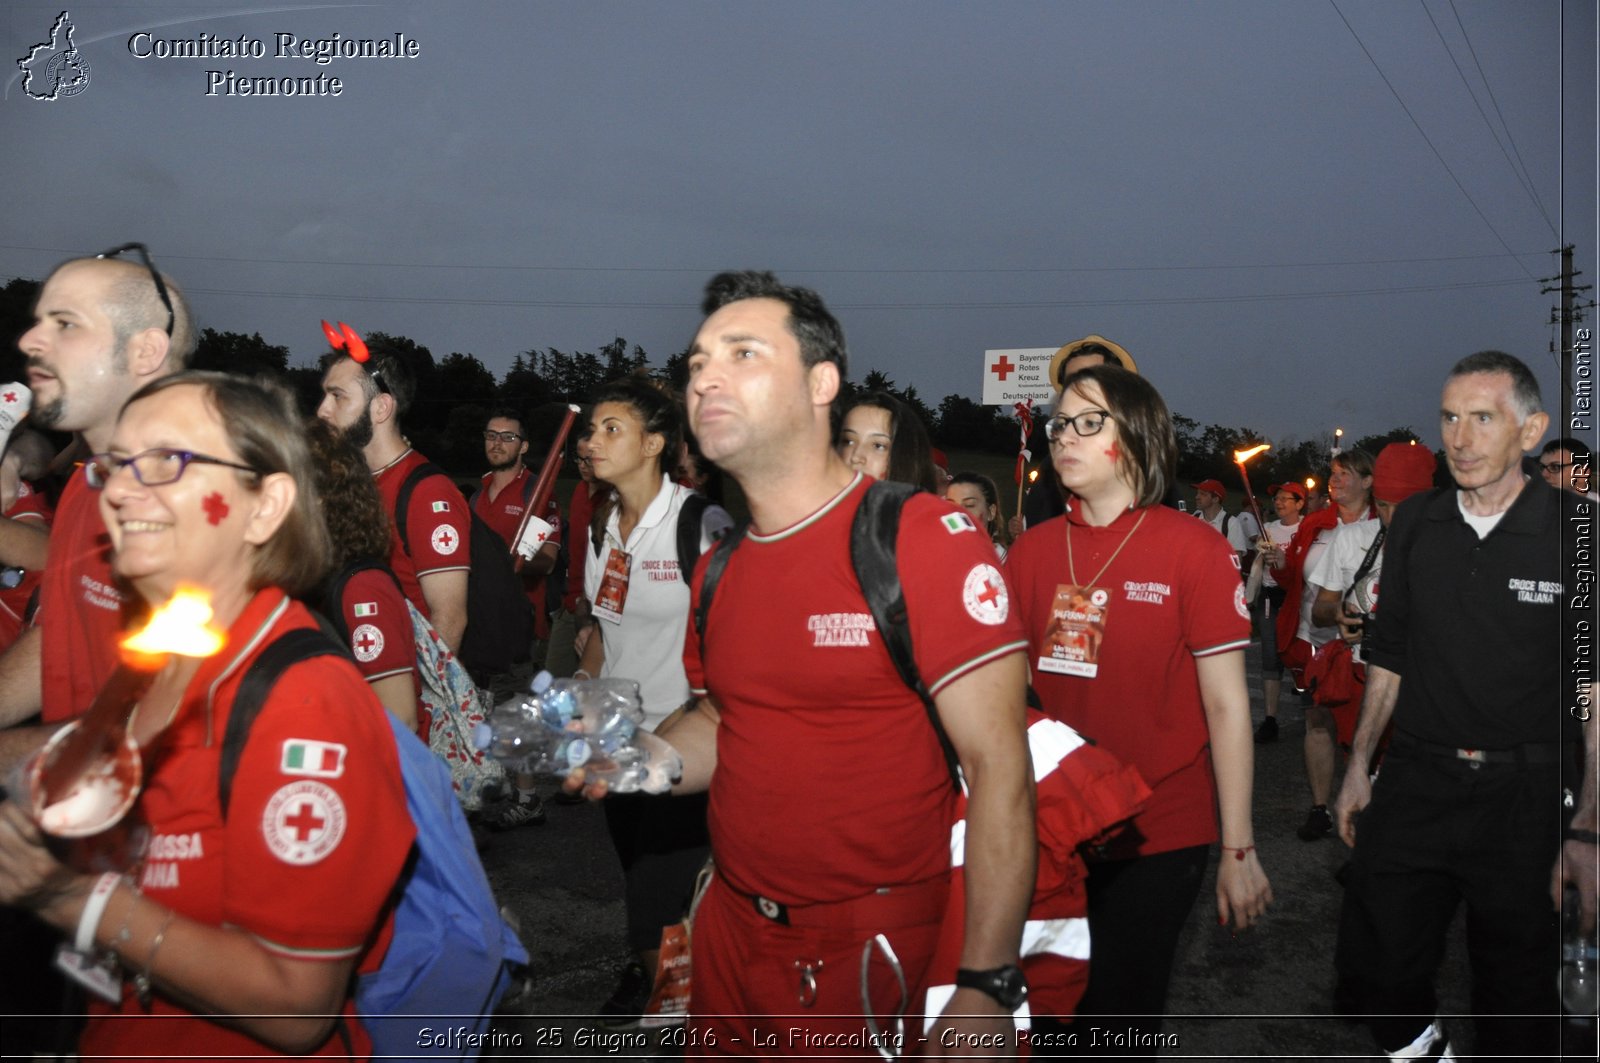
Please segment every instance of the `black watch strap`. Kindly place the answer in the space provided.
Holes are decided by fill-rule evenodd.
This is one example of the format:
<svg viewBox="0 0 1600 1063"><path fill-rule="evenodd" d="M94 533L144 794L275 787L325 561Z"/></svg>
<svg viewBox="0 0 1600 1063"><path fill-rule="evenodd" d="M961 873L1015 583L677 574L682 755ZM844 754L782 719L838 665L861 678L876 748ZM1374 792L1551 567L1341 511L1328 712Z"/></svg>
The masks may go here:
<svg viewBox="0 0 1600 1063"><path fill-rule="evenodd" d="M1015 1010L1027 1000L1028 989L1024 973L1015 965L1006 965L986 970L958 969L956 977L957 988L970 988L983 992L1008 1010Z"/></svg>

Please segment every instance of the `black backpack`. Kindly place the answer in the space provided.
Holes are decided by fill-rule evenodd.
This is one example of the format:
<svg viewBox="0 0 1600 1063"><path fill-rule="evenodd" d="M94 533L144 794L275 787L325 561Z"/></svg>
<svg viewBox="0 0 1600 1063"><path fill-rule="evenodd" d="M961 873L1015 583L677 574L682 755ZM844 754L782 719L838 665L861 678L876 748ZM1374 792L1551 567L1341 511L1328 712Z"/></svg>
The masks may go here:
<svg viewBox="0 0 1600 1063"><path fill-rule="evenodd" d="M545 612L551 615L560 608L567 594L569 562L569 522L562 518L558 535L558 550L555 565L545 579ZM530 507L536 480L532 475L523 480L522 499L525 514ZM474 510L476 500L483 489L480 485L468 498L468 510ZM506 552L510 552L512 544L505 543ZM533 515L542 519L542 513ZM490 529L499 539L498 533Z"/></svg>
<svg viewBox="0 0 1600 1063"><path fill-rule="evenodd" d="M467 625L457 657L479 685L529 659L534 632L533 612L507 546L468 505L470 527ZM424 462L409 473L399 489L394 518L403 549L411 556L405 519L411 494L419 482L431 475L446 475L432 462Z"/></svg>
<svg viewBox="0 0 1600 1063"><path fill-rule="evenodd" d="M870 484L851 525L850 544L852 567L889 656L902 680L919 696L939 742L955 790L961 791L960 761L938 715L937 708L915 664L907 610L897 565L896 543L901 514L906 501L918 491L913 485L895 481L878 481ZM703 650L709 613L715 591L732 553L748 531L749 520L740 522L710 551L701 591L692 613L692 621ZM1030 704L1036 700L1030 688Z"/></svg>

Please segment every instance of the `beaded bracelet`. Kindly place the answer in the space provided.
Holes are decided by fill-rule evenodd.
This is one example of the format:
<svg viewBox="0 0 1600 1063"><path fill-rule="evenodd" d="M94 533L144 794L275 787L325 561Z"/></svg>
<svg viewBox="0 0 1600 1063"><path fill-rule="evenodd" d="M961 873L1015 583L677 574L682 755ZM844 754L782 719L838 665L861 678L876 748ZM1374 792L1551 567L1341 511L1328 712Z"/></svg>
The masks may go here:
<svg viewBox="0 0 1600 1063"><path fill-rule="evenodd" d="M1235 847L1221 846L1222 852L1231 852L1235 854L1235 859L1239 861L1243 861L1248 853L1255 850L1256 846L1253 843L1243 847Z"/></svg>
<svg viewBox="0 0 1600 1063"><path fill-rule="evenodd" d="M153 940L142 970L134 975L134 986L141 1007L148 1009L151 1003L152 989L152 973L156 955L164 941L165 936L175 916L175 912L169 908Z"/></svg>
<svg viewBox="0 0 1600 1063"><path fill-rule="evenodd" d="M110 947L120 955L132 937L131 924L132 917L139 905L142 894L136 887L132 894L132 898L124 912L120 926L116 933L112 937Z"/></svg>

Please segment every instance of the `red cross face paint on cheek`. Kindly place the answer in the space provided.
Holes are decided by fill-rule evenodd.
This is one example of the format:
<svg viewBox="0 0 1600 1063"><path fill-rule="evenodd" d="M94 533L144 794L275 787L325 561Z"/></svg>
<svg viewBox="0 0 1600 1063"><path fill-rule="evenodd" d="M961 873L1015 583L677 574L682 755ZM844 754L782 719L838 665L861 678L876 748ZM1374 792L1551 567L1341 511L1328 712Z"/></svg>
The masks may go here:
<svg viewBox="0 0 1600 1063"><path fill-rule="evenodd" d="M205 512L207 521L214 526L218 525L228 516L230 509L220 493L214 491L202 499L202 507Z"/></svg>
<svg viewBox="0 0 1600 1063"><path fill-rule="evenodd" d="M1119 460L1121 452L1117 444L1113 443L1104 453L1110 460L1115 461Z"/></svg>

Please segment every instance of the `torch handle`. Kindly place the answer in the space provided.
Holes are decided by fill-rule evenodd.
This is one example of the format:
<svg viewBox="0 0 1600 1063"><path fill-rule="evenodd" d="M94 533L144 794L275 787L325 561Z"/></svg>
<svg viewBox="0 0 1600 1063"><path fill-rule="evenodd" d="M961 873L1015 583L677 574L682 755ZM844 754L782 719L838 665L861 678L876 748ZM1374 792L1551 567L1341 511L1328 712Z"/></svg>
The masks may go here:
<svg viewBox="0 0 1600 1063"><path fill-rule="evenodd" d="M1243 463L1237 463L1243 483L1246 500L1257 524L1258 534L1265 535L1265 522L1250 484L1247 471Z"/></svg>
<svg viewBox="0 0 1600 1063"><path fill-rule="evenodd" d="M514 558L514 567L519 573L525 561L516 553L516 547L531 517L542 514L552 494L561 463L561 459L565 443L580 409L577 405L569 404L542 467L531 497L510 545Z"/></svg>
<svg viewBox="0 0 1600 1063"><path fill-rule="evenodd" d="M41 777L41 789L46 798L63 796L71 788L104 750L113 749L120 743L133 707L151 685L156 672L132 667L125 664L116 669L79 722L78 728L65 739L57 752L44 767Z"/></svg>

